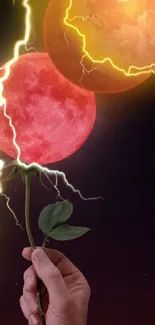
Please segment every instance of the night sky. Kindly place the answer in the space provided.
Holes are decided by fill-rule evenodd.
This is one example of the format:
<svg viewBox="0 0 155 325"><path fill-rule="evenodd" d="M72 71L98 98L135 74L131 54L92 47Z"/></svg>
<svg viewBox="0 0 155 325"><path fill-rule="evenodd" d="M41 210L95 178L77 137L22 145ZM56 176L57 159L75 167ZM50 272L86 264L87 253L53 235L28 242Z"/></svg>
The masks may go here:
<svg viewBox="0 0 155 325"><path fill-rule="evenodd" d="M133 90L115 95L96 95L97 109L97 116L94 128L89 138L78 152L61 162L47 166L50 168L64 171L70 183L80 190L85 197L103 196L106 200L88 201L82 201L79 196L71 191L60 179L59 188L63 197L68 199L74 204L74 214L71 221L74 225L87 226L91 228L91 232L73 242L59 243L51 242L50 247L60 250L70 258L82 271L90 284L92 291L88 320L88 325L100 324L111 325L154 325L155 319L155 177L155 77L151 78ZM26 233L16 226L12 216L6 207L4 198L0 198L0 320L0 324L8 325L12 324L21 325L27 324L20 310L19 299L22 292L23 278L23 272L29 265L21 256L22 248L28 245ZM11 0L0 1L0 63L2 64L12 57L13 43L23 35L24 25L24 12L18 0L14 10ZM32 183L30 208L32 229L38 246L41 242L42 236L37 227L37 219L42 208L47 204L55 202L57 194L54 190L45 190L35 178ZM11 205L24 228L24 186L19 175L4 188L6 192L11 198ZM48 2L43 0L43 4L39 4L37 0L32 0L34 13L32 43L40 51L44 50L42 34L42 27L44 12ZM10 162L11 158L0 152L0 159Z"/></svg>

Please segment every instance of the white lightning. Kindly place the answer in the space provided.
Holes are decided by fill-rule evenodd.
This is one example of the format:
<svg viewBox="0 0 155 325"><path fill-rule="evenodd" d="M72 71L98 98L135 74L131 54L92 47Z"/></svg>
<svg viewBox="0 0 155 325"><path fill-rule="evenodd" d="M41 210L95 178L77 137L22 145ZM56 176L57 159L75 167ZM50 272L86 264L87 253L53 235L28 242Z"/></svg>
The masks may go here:
<svg viewBox="0 0 155 325"><path fill-rule="evenodd" d="M16 223L16 226L18 226L22 229L20 230L25 230L21 227L23 226L19 223L18 218L17 218L15 213L10 206L10 197L8 197L5 193L1 193L1 197L2 195L6 200L6 205L9 211L10 211L14 218Z"/></svg>
<svg viewBox="0 0 155 325"><path fill-rule="evenodd" d="M22 224L19 224L18 220L14 212L10 206L10 198L4 193L3 192L3 187L1 181L0 184L0 195L6 199L6 205L9 211L10 211L14 218L16 222L17 227L18 226L23 230L22 226L20 225ZM2 173L4 166L5 165L3 160L0 160L0 178L2 175Z"/></svg>
<svg viewBox="0 0 155 325"><path fill-rule="evenodd" d="M29 0L23 0L22 4L25 9L25 32L23 40L19 40L15 45L13 58L4 65L1 69L5 70L4 71L4 75L0 78L0 107L4 107L4 115L8 120L13 133L13 144L16 149L17 153L17 157L14 163L12 163L25 169L32 167L33 167L37 168L40 172L44 173L47 178L47 175L55 175L56 179L56 184L54 185L48 176L48 179L57 191L59 197L61 197L60 192L57 187L58 183L58 176L62 178L65 184L74 192L78 194L81 198L82 199L87 201L90 200L96 200L100 199L104 200L104 198L100 196L98 197L85 198L81 193L80 190L74 188L72 184L69 183L66 177L65 173L62 172L58 170L52 170L42 166L34 162L34 163L28 165L23 162L20 160L21 152L20 148L16 141L16 135L17 137L16 131L11 118L7 113L7 102L6 97L5 99L3 95L4 87L4 83L8 78L10 75L12 65L16 62L17 62L20 56L20 49L23 45L27 51L27 43L28 43L31 31L31 16L32 12L31 8L29 4ZM13 215L18 225L18 221L13 211L12 210L9 205L10 198L8 198L4 193L3 195L7 201L7 206ZM1 196L3 191L2 187L2 184L0 184L0 190ZM1 170L3 169L4 163L2 164ZM13 1L14 5L16 0Z"/></svg>

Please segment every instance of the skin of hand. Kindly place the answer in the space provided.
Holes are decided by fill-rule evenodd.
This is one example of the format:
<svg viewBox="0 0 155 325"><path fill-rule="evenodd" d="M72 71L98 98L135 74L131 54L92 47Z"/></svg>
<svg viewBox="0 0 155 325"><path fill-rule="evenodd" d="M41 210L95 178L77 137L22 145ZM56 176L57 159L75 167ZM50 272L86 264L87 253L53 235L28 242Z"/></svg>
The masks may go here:
<svg viewBox="0 0 155 325"><path fill-rule="evenodd" d="M55 250L38 248L32 252L32 248L25 248L22 253L23 257L33 264L24 272L24 279L23 294L20 299L20 304L23 314L27 319L29 325L41 325L38 309L36 295L37 297L37 291L36 274L42 280L43 284L42 291L42 295L45 314L46 325L87 325L87 317L89 301L91 292L87 281L81 272L75 266L71 261L60 252Z"/></svg>

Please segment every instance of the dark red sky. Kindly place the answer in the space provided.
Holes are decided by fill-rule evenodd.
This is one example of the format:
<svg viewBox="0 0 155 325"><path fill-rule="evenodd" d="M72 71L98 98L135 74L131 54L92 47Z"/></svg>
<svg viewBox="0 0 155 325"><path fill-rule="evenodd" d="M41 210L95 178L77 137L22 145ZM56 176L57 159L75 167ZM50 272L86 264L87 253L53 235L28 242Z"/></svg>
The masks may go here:
<svg viewBox="0 0 155 325"><path fill-rule="evenodd" d="M71 222L78 225L85 225L91 228L91 232L84 237L69 243L58 243L52 242L50 247L57 248L63 252L80 268L87 278L92 289L92 295L89 313L88 325L100 324L111 325L154 325L155 319L155 172L155 79L152 78L136 89L113 96L96 95L97 105L97 117L95 126L89 139L77 153L66 160L48 167L61 170L66 173L68 180L86 196L104 196L106 202L100 201L85 202L66 188L60 179L60 188L62 195L72 201L74 206L74 215ZM25 232L16 227L13 219L5 206L5 202L1 197L0 202L0 260L0 324L8 325L12 324L21 325L26 324L19 307L19 298L21 294L23 273L28 265L21 257L21 251L27 244L27 238ZM0 4L0 35L1 45L0 62L4 62L6 58L10 58L13 41L22 34L22 12L20 7L13 11L11 0L5 0L4 4ZM40 210L47 204L55 201L57 194L53 191L47 191L34 180L32 186L31 209L31 216L33 231L37 244L41 242L41 235L37 228L37 220ZM11 196L11 205L24 227L24 185L18 176L6 188L7 194ZM41 30L43 11L39 19L35 16L34 25L37 31ZM42 37L36 34L35 44L40 52L43 48ZM0 157L7 161L11 160L1 153ZM35 0L33 5L37 8Z"/></svg>

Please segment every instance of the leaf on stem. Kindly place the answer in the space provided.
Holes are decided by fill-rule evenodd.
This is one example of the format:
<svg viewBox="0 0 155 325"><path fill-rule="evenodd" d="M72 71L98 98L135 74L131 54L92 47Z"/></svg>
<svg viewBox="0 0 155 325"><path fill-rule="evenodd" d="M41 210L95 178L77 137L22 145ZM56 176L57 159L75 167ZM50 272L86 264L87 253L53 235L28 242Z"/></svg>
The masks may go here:
<svg viewBox="0 0 155 325"><path fill-rule="evenodd" d="M65 223L70 217L73 211L73 207L72 203L67 200L66 201L58 202L57 202L54 204L48 205L44 208L40 214L38 222L39 227L44 234L47 235L52 231L52 229L57 227Z"/></svg>
<svg viewBox="0 0 155 325"><path fill-rule="evenodd" d="M91 229L84 227L79 227L71 226L67 224L59 226L55 229L54 229L49 233L49 237L50 237L56 240L61 241L66 241L74 239L80 237L89 231Z"/></svg>

